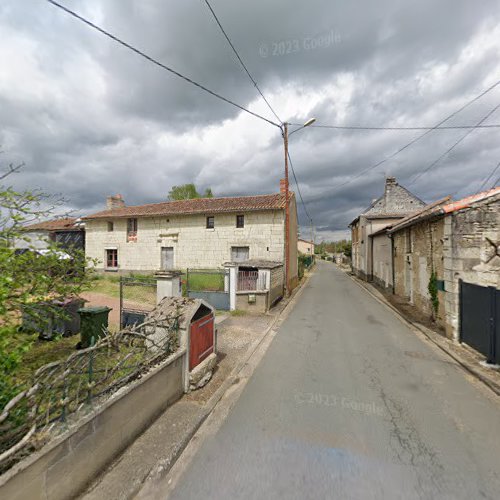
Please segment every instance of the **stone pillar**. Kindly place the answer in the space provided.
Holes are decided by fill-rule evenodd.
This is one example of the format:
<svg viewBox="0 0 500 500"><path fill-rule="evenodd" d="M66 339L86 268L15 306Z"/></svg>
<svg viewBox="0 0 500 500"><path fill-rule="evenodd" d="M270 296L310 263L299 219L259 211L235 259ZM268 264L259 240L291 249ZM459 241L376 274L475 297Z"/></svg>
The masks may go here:
<svg viewBox="0 0 500 500"><path fill-rule="evenodd" d="M229 284L230 306L230 310L236 310L236 292L237 286L238 264L226 264L224 268L229 269Z"/></svg>
<svg viewBox="0 0 500 500"><path fill-rule="evenodd" d="M181 277L182 273L179 271L160 271L154 274L157 280L157 304L165 297L179 297L182 295L181 284Z"/></svg>

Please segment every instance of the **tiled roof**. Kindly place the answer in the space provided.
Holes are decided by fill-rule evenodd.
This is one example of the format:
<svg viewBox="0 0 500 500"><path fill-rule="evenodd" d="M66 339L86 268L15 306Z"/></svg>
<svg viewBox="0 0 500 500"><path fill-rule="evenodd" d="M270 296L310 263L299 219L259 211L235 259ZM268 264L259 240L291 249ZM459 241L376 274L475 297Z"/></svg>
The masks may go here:
<svg viewBox="0 0 500 500"><path fill-rule="evenodd" d="M23 229L27 231L66 231L80 229L74 225L78 219L74 218L62 218L60 219L55 219L32 224L24 227Z"/></svg>
<svg viewBox="0 0 500 500"><path fill-rule="evenodd" d="M469 207L473 204L487 199L493 196L500 194L500 186L489 190L479 193L448 204L443 207L444 213L451 213L458 210Z"/></svg>
<svg viewBox="0 0 500 500"><path fill-rule="evenodd" d="M392 227L388 228L389 233L395 232L411 225L425 219L438 215L442 214L442 209L443 205L450 201L451 197L448 196L431 203L427 205L422 209L409 215L396 223Z"/></svg>
<svg viewBox="0 0 500 500"><path fill-rule="evenodd" d="M277 193L279 194L248 196L220 198L205 198L184 200L125 207L110 209L98 212L82 218L83 220L109 218L134 217L148 217L174 215L203 214L210 214L270 210L285 209L285 194ZM292 199L294 193L289 193Z"/></svg>
<svg viewBox="0 0 500 500"><path fill-rule="evenodd" d="M389 231L390 234L419 222L428 219L432 217L449 214L459 210L471 207L475 203L487 200L492 197L500 195L500 187L497 187L490 190L475 194L457 201L451 202L449 196L432 203L428 205L421 210L406 217L393 226Z"/></svg>

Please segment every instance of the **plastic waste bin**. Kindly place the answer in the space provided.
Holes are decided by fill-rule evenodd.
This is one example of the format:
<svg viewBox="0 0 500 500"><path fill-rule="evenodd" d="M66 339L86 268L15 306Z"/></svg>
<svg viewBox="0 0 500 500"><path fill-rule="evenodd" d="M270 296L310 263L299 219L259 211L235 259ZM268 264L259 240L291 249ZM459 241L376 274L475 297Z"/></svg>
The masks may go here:
<svg viewBox="0 0 500 500"><path fill-rule="evenodd" d="M113 309L103 306L98 306L96 307L92 307L82 308L78 310L80 317L80 333L81 341L78 346L81 348L86 348L91 346L91 339L94 338L94 343L106 335L106 330L108 326L108 318L109 312Z"/></svg>

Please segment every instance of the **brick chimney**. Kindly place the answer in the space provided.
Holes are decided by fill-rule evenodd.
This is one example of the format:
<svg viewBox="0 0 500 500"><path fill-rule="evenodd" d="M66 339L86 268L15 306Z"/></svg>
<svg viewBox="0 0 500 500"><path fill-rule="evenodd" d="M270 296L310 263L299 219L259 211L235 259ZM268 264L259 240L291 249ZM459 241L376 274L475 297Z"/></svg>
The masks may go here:
<svg viewBox="0 0 500 500"><path fill-rule="evenodd" d="M395 177L387 177L385 183L385 193L386 197L394 190L392 189L398 185L398 184Z"/></svg>
<svg viewBox="0 0 500 500"><path fill-rule="evenodd" d="M286 193L286 179L280 179L280 193Z"/></svg>
<svg viewBox="0 0 500 500"><path fill-rule="evenodd" d="M125 203L123 198L121 194L117 194L117 195L108 196L107 199L107 209L111 210L112 209L122 208L125 207Z"/></svg>

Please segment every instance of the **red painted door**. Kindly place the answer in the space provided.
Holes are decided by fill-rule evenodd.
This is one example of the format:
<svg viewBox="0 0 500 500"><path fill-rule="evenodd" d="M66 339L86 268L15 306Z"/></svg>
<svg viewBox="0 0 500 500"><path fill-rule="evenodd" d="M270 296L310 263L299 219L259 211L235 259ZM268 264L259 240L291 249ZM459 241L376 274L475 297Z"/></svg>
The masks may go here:
<svg viewBox="0 0 500 500"><path fill-rule="evenodd" d="M212 353L214 352L214 342L215 338L214 317L212 313L211 314L197 320L191 324L190 331L190 360L189 367L190 371L198 365Z"/></svg>

